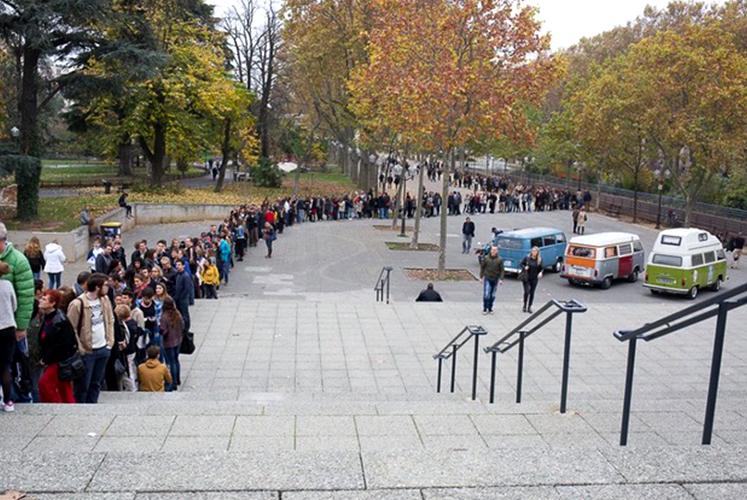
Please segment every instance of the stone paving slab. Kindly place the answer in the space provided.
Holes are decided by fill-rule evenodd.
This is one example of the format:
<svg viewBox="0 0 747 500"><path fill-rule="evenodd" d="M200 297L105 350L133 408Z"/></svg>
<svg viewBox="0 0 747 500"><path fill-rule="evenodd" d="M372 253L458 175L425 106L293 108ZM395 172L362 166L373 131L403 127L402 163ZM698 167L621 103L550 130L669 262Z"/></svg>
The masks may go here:
<svg viewBox="0 0 747 500"><path fill-rule="evenodd" d="M22 491L51 492L82 492L87 486L104 459L105 455L101 453L54 453L46 452L22 453L6 453L3 460L0 478L0 491L11 489Z"/></svg>
<svg viewBox="0 0 747 500"><path fill-rule="evenodd" d="M357 453L234 453L203 452L191 449L192 453L108 454L92 479L88 488L92 491L178 492L307 489L331 490L364 488L360 457Z"/></svg>
<svg viewBox="0 0 747 500"><path fill-rule="evenodd" d="M598 450L588 449L577 451L573 449L551 450L527 448L521 450L509 449L498 452L465 452L451 451L405 452L400 454L364 453L363 458L367 487L372 488L442 487L507 486L525 486L565 484L618 483L625 480Z"/></svg>
<svg viewBox="0 0 747 500"><path fill-rule="evenodd" d="M556 488L560 500L628 500L632 499L639 500L692 500L692 497L685 488L679 485L674 485L670 484L664 485L648 484L650 485L620 485L598 486L575 486L569 487L561 486Z"/></svg>

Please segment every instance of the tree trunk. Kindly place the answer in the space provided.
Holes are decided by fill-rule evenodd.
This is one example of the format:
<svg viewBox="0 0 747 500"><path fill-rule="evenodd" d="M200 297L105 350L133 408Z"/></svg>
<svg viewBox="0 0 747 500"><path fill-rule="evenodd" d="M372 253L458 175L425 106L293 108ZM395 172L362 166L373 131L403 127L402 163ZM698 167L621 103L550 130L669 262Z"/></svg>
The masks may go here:
<svg viewBox="0 0 747 500"><path fill-rule="evenodd" d="M449 173L455 169L456 155L455 149L451 149L451 168L449 168L448 163L444 162L444 166L442 179L442 192L440 230L439 251L438 266L438 279L441 280L445 278L446 254L447 232L448 225L447 214L447 206L444 206L448 199L449 189Z"/></svg>
<svg viewBox="0 0 747 500"><path fill-rule="evenodd" d="M400 180L395 197L393 198L394 202L394 206L392 208L393 212L392 223L392 230L396 229L398 218L398 211L400 208L400 199L402 194L403 188L403 183L401 178Z"/></svg>
<svg viewBox="0 0 747 500"><path fill-rule="evenodd" d="M685 218L683 227L687 228L691 227L692 213L694 208L695 198L691 196L687 196L685 199Z"/></svg>
<svg viewBox="0 0 747 500"><path fill-rule="evenodd" d="M423 198L424 171L425 169L422 163L419 170L418 187L416 202L416 214L413 238L411 242L410 248L414 249L418 249L419 241L419 236Z"/></svg>
<svg viewBox="0 0 747 500"><path fill-rule="evenodd" d="M22 86L19 107L21 120L20 133L20 153L36 157L41 157L41 144L38 123L38 94L39 90L38 65L42 52L38 49L29 47L27 43L23 49L23 61Z"/></svg>
<svg viewBox="0 0 747 500"><path fill-rule="evenodd" d="M154 141L153 150L150 149L146 141L141 135L138 140L144 155L151 165L151 183L156 186L161 186L163 183L163 179L166 168L166 129L164 124L157 122L154 126Z"/></svg>
<svg viewBox="0 0 747 500"><path fill-rule="evenodd" d="M221 192L223 188L227 166L231 152L230 142L232 121L229 117L224 120L224 135L221 147L222 158L215 190L216 193ZM233 168L236 168L235 164Z"/></svg>
<svg viewBox="0 0 747 500"><path fill-rule="evenodd" d="M595 202L595 211L599 213L600 207L602 188L602 182L603 174L600 173L598 179L597 186L597 190Z"/></svg>
<svg viewBox="0 0 747 500"><path fill-rule="evenodd" d="M634 193L633 216L633 223L637 223L638 195L638 181L639 173L637 168L634 174Z"/></svg>
<svg viewBox="0 0 747 500"><path fill-rule="evenodd" d="M121 136L119 145L118 162L118 176L123 177L129 177L133 175L132 168L132 149L130 141L131 138L129 132Z"/></svg>

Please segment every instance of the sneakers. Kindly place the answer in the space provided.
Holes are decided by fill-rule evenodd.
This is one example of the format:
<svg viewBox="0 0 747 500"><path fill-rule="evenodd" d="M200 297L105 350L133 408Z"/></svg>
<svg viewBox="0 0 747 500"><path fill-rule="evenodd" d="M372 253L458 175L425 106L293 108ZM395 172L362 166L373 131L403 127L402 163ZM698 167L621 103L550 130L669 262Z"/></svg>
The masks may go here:
<svg viewBox="0 0 747 500"><path fill-rule="evenodd" d="M488 314L492 315L493 313L494 315L494 312L491 308L488 312Z"/></svg>
<svg viewBox="0 0 747 500"><path fill-rule="evenodd" d="M11 401L12 402L4 403L2 407L2 411L7 412L13 412L14 410L14 403Z"/></svg>
<svg viewBox="0 0 747 500"><path fill-rule="evenodd" d="M483 313L481 314L486 315L489 313L488 310L483 310Z"/></svg>

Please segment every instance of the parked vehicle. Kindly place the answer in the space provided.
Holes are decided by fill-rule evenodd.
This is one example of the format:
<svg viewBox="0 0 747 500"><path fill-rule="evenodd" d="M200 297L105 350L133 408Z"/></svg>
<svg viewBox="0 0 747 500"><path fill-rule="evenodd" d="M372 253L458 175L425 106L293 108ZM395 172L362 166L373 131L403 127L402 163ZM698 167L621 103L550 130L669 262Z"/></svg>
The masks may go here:
<svg viewBox="0 0 747 500"><path fill-rule="evenodd" d="M560 271L567 245L567 239L565 234L562 230L555 228L527 228L502 233L496 236L495 243L498 247L499 253L503 260L506 273L517 274L521 271L519 266L522 259L529 254L532 247L537 246L540 250L543 266L556 272Z"/></svg>
<svg viewBox="0 0 747 500"><path fill-rule="evenodd" d="M629 282L637 282L639 275L645 269L645 259L643 246L639 236L632 233L616 232L607 232L590 235L585 235L572 238L569 243L562 268L561 277L567 279L572 284L582 284L597 285L604 289L609 289L615 279L625 279Z"/></svg>
<svg viewBox="0 0 747 500"><path fill-rule="evenodd" d="M658 236L647 263L644 284L653 293L663 292L686 295L691 299L695 299L701 289L719 290L727 277L726 257L722 244L718 238L706 231L692 228L679 228L662 231Z"/></svg>

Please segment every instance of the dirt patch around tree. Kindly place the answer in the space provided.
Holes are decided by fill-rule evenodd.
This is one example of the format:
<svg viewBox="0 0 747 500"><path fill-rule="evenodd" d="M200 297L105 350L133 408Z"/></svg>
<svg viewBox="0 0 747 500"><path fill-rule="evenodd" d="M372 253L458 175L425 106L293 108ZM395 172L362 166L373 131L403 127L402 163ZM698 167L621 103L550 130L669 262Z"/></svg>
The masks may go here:
<svg viewBox="0 0 747 500"><path fill-rule="evenodd" d="M405 268L404 271L405 275L412 281L477 281L478 279L473 273L466 269L446 269L443 280L438 278L438 270L434 268Z"/></svg>
<svg viewBox="0 0 747 500"><path fill-rule="evenodd" d="M418 243L417 248L411 248L410 242L384 242L390 250L399 251L429 252L435 252L439 250L439 246L435 244L427 243Z"/></svg>

